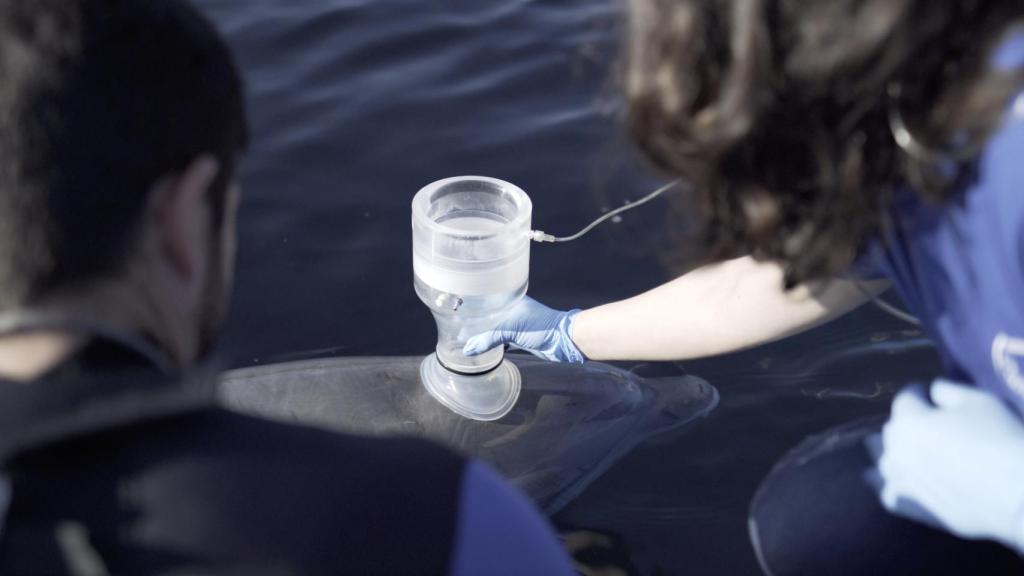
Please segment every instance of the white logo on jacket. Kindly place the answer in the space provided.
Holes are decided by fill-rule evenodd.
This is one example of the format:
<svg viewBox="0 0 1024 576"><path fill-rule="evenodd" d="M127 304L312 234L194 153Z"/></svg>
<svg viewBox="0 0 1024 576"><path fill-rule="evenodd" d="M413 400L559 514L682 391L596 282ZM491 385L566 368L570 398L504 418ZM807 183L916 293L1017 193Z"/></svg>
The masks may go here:
<svg viewBox="0 0 1024 576"><path fill-rule="evenodd" d="M992 348L992 360L996 373L1000 375L1008 387L1019 395L1024 396L1024 375L1021 371L1021 362L1024 358L1024 339L1011 337L1004 333L999 333L993 341Z"/></svg>

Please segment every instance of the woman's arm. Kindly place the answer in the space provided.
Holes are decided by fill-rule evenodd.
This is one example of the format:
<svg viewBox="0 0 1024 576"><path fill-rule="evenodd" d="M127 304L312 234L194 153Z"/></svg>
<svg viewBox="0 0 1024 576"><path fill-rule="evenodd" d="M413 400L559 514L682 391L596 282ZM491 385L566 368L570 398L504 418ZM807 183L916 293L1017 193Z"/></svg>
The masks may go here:
<svg viewBox="0 0 1024 576"><path fill-rule="evenodd" d="M824 323L850 311L867 301L869 297L852 281L838 280L799 286L788 292L783 289L783 271L779 265L756 261L749 256L700 268L664 285L636 297L583 311L576 316L572 328L572 342L591 360L682 360L734 352L783 338ZM873 294L881 293L889 286L887 281L862 282L863 289Z"/></svg>

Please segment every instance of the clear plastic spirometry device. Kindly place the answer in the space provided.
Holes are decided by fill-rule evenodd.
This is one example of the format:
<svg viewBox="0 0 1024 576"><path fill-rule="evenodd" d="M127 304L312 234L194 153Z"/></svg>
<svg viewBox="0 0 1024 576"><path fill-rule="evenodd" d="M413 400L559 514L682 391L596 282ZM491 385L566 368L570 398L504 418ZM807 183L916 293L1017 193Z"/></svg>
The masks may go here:
<svg viewBox="0 0 1024 576"><path fill-rule="evenodd" d="M465 176L446 179L430 184L417 193L412 204L414 283L418 296L431 310L437 325L438 339L435 353L427 357L421 365L421 378L424 386L436 399L455 412L475 420L496 420L507 414L515 404L520 392L520 374L514 364L504 358L504 350L500 347L475 357L467 357L462 352L466 339L495 327L506 312L522 299L528 287L531 234L532 203L524 191L511 183L488 177Z"/></svg>

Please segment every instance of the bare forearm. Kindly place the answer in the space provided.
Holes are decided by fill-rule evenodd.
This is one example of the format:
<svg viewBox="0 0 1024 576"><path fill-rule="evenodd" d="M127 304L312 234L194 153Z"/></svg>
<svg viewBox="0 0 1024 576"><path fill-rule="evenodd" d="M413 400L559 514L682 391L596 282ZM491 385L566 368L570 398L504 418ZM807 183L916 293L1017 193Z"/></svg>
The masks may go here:
<svg viewBox="0 0 1024 576"><path fill-rule="evenodd" d="M783 289L783 272L780 266L746 257L700 268L675 280L636 297L584 311L576 319L573 329L573 341L588 358L596 360L681 360L733 352L777 340L818 325L852 310L868 299L853 282L839 280L794 288L788 292ZM874 282L863 285L870 291L877 293L885 289L888 283Z"/></svg>

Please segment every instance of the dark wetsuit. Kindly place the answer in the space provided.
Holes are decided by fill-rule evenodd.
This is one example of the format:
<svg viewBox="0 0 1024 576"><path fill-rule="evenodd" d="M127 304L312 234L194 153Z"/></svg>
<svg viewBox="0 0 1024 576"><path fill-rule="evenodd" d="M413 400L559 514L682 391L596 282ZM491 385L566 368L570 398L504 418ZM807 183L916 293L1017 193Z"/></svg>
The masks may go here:
<svg viewBox="0 0 1024 576"><path fill-rule="evenodd" d="M0 459L10 496L0 541L0 574L185 574L294 575L445 574L570 574L569 566L547 524L519 494L506 487L483 465L468 461L438 446L417 439L368 439L272 422L226 411L216 406L212 378L162 377L132 349L96 339L71 361L32 384L0 383Z"/></svg>

